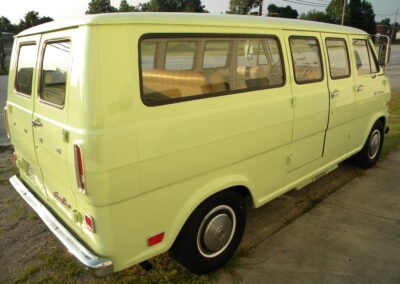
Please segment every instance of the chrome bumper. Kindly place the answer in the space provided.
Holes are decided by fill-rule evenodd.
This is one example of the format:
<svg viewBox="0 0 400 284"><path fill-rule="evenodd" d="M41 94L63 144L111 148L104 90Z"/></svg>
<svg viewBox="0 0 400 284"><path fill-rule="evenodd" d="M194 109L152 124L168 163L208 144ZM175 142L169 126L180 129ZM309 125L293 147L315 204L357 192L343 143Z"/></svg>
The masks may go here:
<svg viewBox="0 0 400 284"><path fill-rule="evenodd" d="M73 255L83 264L88 267L94 269L96 275L101 276L105 276L114 272L113 268L113 264L111 260L97 256L90 251L73 236L63 224L59 222L55 216L33 195L17 176L10 177L10 182L14 188L39 216L46 225L68 250Z"/></svg>

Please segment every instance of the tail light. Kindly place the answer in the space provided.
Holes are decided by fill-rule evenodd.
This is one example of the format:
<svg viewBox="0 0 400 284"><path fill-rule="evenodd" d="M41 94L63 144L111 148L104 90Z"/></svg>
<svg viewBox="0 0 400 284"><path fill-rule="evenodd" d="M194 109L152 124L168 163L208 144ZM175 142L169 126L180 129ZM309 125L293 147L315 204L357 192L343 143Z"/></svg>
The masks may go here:
<svg viewBox="0 0 400 284"><path fill-rule="evenodd" d="M8 139L10 139L10 133L9 122L7 109L4 109L4 124L6 131Z"/></svg>
<svg viewBox="0 0 400 284"><path fill-rule="evenodd" d="M84 162L83 153L80 145L75 143L74 148L75 168L76 172L77 184L80 192L84 194L86 194L86 182L85 177Z"/></svg>
<svg viewBox="0 0 400 284"><path fill-rule="evenodd" d="M90 215L86 214L84 215L84 219L86 227L90 232L95 233L95 227L94 220Z"/></svg>

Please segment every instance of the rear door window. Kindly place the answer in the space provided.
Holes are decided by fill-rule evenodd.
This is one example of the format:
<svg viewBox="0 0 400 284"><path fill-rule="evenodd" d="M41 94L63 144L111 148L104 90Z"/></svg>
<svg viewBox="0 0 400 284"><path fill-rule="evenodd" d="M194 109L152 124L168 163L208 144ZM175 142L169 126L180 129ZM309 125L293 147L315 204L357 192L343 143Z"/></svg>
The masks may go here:
<svg viewBox="0 0 400 284"><path fill-rule="evenodd" d="M15 90L19 93L24 95L31 96L32 90L33 71L35 66L36 60L36 44L27 44L25 45L21 45L19 49L17 64L17 69L15 81Z"/></svg>
<svg viewBox="0 0 400 284"><path fill-rule="evenodd" d="M41 101L60 107L64 106L65 101L67 77L69 68L71 49L71 42L68 40L64 41L50 42L45 44L41 73L40 94Z"/></svg>

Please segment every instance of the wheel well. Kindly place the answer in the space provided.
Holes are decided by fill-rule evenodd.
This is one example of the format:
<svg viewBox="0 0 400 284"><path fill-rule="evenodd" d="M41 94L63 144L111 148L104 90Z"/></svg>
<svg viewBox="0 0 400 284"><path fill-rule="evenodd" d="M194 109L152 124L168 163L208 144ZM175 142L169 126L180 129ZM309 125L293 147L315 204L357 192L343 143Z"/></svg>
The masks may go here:
<svg viewBox="0 0 400 284"><path fill-rule="evenodd" d="M254 203L253 198L250 191L247 187L240 185L241 186L236 186L228 188L222 191L234 191L240 193L243 197L245 199L247 208L251 208L254 207Z"/></svg>
<svg viewBox="0 0 400 284"><path fill-rule="evenodd" d="M385 117L381 117L377 120L382 122L384 127L386 127L386 118Z"/></svg>

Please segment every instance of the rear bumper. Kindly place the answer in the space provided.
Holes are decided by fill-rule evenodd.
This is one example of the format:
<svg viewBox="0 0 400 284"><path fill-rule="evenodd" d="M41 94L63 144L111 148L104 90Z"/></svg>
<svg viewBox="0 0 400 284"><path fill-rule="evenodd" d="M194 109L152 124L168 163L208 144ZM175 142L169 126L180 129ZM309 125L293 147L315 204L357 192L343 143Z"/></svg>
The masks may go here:
<svg viewBox="0 0 400 284"><path fill-rule="evenodd" d="M14 188L39 216L46 225L68 250L73 255L84 265L94 270L96 275L101 276L105 276L114 272L112 260L97 256L88 249L72 234L68 230L46 207L42 202L33 195L17 176L10 177L10 182Z"/></svg>

